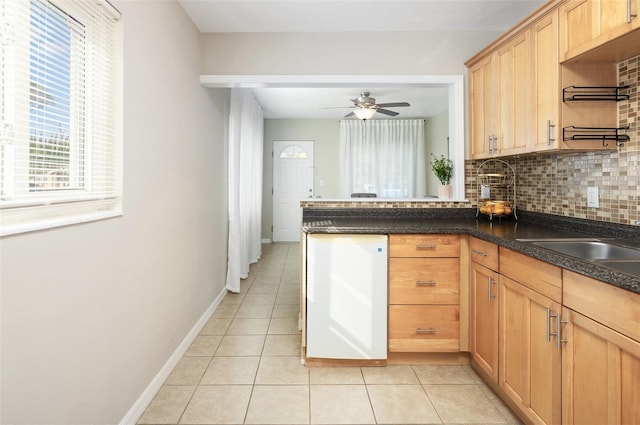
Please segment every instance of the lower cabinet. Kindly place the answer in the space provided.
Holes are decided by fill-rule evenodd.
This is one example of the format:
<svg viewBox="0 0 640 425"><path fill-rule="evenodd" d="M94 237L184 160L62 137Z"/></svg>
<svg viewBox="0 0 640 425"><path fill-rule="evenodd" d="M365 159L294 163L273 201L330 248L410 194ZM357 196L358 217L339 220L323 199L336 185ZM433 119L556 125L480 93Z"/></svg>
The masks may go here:
<svg viewBox="0 0 640 425"><path fill-rule="evenodd" d="M560 304L504 276L500 276L499 292L500 296L499 339L499 385L510 399L533 424L558 424L561 420L561 368L562 364L561 349L557 336L558 320L561 309Z"/></svg>
<svg viewBox="0 0 640 425"><path fill-rule="evenodd" d="M471 355L476 364L480 367L493 384L498 384L498 274L491 270L472 261L471 266L471 304L470 308L471 316Z"/></svg>
<svg viewBox="0 0 640 425"><path fill-rule="evenodd" d="M640 313L640 295L558 267L501 247L499 251L499 266L494 270L477 263L491 256L485 248L476 249L480 256L470 264L471 298L471 364L505 401L528 424L640 424Z"/></svg>
<svg viewBox="0 0 640 425"><path fill-rule="evenodd" d="M562 404L562 423L569 424L640 424L640 294L624 290L576 273L565 270L563 274L563 319L562 385L563 389Z"/></svg>
<svg viewBox="0 0 640 425"><path fill-rule="evenodd" d="M566 342L562 355L562 422L566 424L640 424L640 342L631 339L587 317L564 307L562 317L566 322L563 331L563 338Z"/></svg>
<svg viewBox="0 0 640 425"><path fill-rule="evenodd" d="M389 352L404 353L423 353L460 352L460 236L431 234L421 235L401 235L391 234L389 238L389 299L388 348Z"/></svg>

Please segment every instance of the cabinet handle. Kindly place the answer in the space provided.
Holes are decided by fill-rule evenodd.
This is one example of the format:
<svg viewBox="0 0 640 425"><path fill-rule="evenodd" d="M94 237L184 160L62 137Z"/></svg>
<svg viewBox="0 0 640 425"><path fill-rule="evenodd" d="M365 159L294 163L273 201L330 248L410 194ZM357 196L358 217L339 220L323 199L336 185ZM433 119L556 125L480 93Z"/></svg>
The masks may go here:
<svg viewBox="0 0 640 425"><path fill-rule="evenodd" d="M436 286L436 282L434 281L416 281L416 286Z"/></svg>
<svg viewBox="0 0 640 425"><path fill-rule="evenodd" d="M561 327L562 325L567 323L567 321L561 319L560 313L559 313L555 316L557 317L556 322L556 335L557 349L560 350L562 349L562 343L566 343L567 341L566 339L562 339L561 334Z"/></svg>
<svg viewBox="0 0 640 425"><path fill-rule="evenodd" d="M491 277L488 277L488 302L491 303L493 299L497 298L496 297L492 292L492 286L495 282L494 281Z"/></svg>
<svg viewBox="0 0 640 425"><path fill-rule="evenodd" d="M493 143L493 149L492 149L495 153L498 150L497 145L497 141L498 139L496 135L493 135L492 141Z"/></svg>
<svg viewBox="0 0 640 425"><path fill-rule="evenodd" d="M551 125L551 120L547 120L547 145L550 146L552 141L555 141L555 139L552 139L551 136L551 128L556 126L552 124Z"/></svg>
<svg viewBox="0 0 640 425"><path fill-rule="evenodd" d="M546 325L547 331L546 330L547 338L547 342L550 342L552 336L556 336L556 346L560 351L562 347L562 343L566 343L568 341L561 338L561 326L567 323L567 321L561 319L560 313L556 314L551 314L551 309L547 308L547 327ZM551 331L551 317L556 318L556 322L555 333Z"/></svg>
<svg viewBox="0 0 640 425"><path fill-rule="evenodd" d="M416 245L416 247L417 250L435 250L437 246L438 245L431 245L420 244Z"/></svg>
<svg viewBox="0 0 640 425"><path fill-rule="evenodd" d="M493 135L489 135L488 138L488 152L491 153L493 148L492 149L493 143L492 144L493 139Z"/></svg>
<svg viewBox="0 0 640 425"><path fill-rule="evenodd" d="M473 249L475 250L472 250L472 253L479 255L483 257L489 256L488 255L488 254L482 251L477 250Z"/></svg>
<svg viewBox="0 0 640 425"><path fill-rule="evenodd" d="M551 317L557 317L557 315L552 315L551 313L551 309L547 308L546 311L547 311L546 318L546 336L547 342L551 342L551 336L556 334L551 333Z"/></svg>
<svg viewBox="0 0 640 425"><path fill-rule="evenodd" d="M631 12L632 4L631 0L627 0L627 23L631 23L632 19L637 17L637 14L632 14Z"/></svg>
<svg viewBox="0 0 640 425"><path fill-rule="evenodd" d="M417 334L434 334L436 333L436 329L434 328L429 328L425 329L421 328L417 328L416 331Z"/></svg>

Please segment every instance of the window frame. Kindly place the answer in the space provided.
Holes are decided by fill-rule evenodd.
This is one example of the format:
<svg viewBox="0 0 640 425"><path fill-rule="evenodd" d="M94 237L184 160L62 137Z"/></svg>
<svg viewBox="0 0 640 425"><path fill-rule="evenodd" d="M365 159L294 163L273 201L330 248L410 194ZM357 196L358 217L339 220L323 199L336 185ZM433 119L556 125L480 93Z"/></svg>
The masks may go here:
<svg viewBox="0 0 640 425"><path fill-rule="evenodd" d="M15 37L15 45L8 48L2 47L0 59L0 71L7 82L3 90L5 96L0 108L0 165L3 169L0 183L3 188L0 199L0 237L19 233L99 220L122 215L122 56L122 23L119 12L105 0L34 0L52 5L82 23L88 34L83 59L90 64L82 75L87 97L84 102L87 111L81 129L84 133L84 185L82 189L66 188L38 191L30 190L28 178L25 186L16 194L17 180L24 185L25 179L15 179L16 167L21 165L30 175L30 130L23 127L30 127L30 113L24 110L24 96L30 97L31 71L19 75L18 69L31 69L30 48L31 36ZM92 138L96 133L105 131L93 123L97 108L98 99L93 97L98 90L95 78L105 77L105 72L92 61L97 50L108 43L113 50L113 66L107 70L110 87L115 87L115 92L109 91L114 97L110 100L110 110L99 117L106 116L110 124L108 134L97 142ZM4 6L2 12L6 21L18 28L26 21L29 29L25 33L31 32L31 0L26 7L17 7L7 12L13 6ZM94 155L104 155L109 166L104 181L91 175ZM109 20L112 26L108 41L94 39L93 32L101 31L101 19ZM97 183L104 184L107 190L96 191ZM69 87L70 96L74 96L74 89ZM69 116L74 112L70 105ZM21 113L23 119L16 119ZM70 127L70 134L76 131ZM16 98L23 99L21 104ZM11 125L15 127L12 134Z"/></svg>

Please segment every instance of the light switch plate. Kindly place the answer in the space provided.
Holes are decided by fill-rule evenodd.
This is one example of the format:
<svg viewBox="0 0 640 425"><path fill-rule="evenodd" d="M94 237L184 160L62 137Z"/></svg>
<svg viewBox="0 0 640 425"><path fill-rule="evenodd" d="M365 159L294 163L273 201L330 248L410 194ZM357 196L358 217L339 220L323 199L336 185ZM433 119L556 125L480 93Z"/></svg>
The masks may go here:
<svg viewBox="0 0 640 425"><path fill-rule="evenodd" d="M481 185L481 199L490 199L491 195L490 194L490 187L485 185Z"/></svg>
<svg viewBox="0 0 640 425"><path fill-rule="evenodd" d="M597 186L593 187L588 187L587 190L587 207L598 208L599 208L599 191Z"/></svg>

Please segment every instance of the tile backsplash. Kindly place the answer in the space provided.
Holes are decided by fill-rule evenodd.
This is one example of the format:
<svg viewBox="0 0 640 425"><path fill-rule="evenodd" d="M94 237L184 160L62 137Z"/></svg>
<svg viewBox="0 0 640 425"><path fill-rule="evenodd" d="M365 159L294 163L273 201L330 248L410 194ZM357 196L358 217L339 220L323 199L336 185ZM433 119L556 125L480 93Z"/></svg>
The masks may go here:
<svg viewBox="0 0 640 425"><path fill-rule="evenodd" d="M630 85L625 92L630 95L629 101L618 102L619 127L629 125L628 135L631 139L615 151L549 154L504 158L514 168L517 178L516 195L518 208L524 210L578 218L584 218L621 224L631 224L640 219L640 130L638 113L640 100L639 90L640 82L640 56L618 63L618 85ZM482 161L466 161L467 195L475 206L477 201L475 178L477 168ZM587 190L588 186L597 186L599 190L599 208L587 208Z"/></svg>

